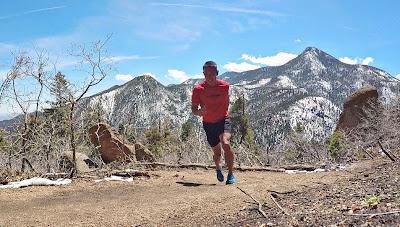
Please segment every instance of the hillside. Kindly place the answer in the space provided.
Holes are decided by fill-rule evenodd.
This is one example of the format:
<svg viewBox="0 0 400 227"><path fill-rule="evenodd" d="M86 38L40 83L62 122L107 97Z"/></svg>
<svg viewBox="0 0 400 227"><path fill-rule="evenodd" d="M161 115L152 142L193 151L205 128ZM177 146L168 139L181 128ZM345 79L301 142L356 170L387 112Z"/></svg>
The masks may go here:
<svg viewBox="0 0 400 227"><path fill-rule="evenodd" d="M376 68L364 65L350 65L343 63L326 53L316 48L308 47L298 56L284 65L272 67L266 67L241 73L227 72L218 77L230 83L230 102L233 103L239 95L243 94L246 100L246 110L250 120L250 126L255 133L255 140L263 146L270 146L285 138L289 132L299 123L304 126L307 137L311 140L321 140L332 134L341 111L344 99L354 91L366 85L371 85L377 88L381 102L385 105L389 105L392 101L400 98L398 91L400 85L400 81L391 76L384 71ZM190 112L191 91L193 86L199 80L190 80L178 85L164 86L148 75L134 78L134 79L123 85L84 99L80 104L79 113L83 114L90 107L101 112L103 117L110 125L117 126L121 121L139 130L148 128L161 122L169 122L169 127L177 132L186 120L196 124L201 120L192 116Z"/></svg>

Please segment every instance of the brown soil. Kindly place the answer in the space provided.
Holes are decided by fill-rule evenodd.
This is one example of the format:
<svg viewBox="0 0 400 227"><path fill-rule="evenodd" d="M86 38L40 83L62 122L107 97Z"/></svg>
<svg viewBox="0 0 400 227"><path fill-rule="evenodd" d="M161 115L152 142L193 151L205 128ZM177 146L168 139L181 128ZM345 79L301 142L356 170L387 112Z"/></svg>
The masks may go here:
<svg viewBox="0 0 400 227"><path fill-rule="evenodd" d="M214 170L176 170L150 171L151 179L135 179L132 183L114 181L95 183L93 179L83 178L74 179L71 184L63 186L35 186L18 189L0 189L0 226L364 226L400 226L400 171L399 164L385 160L371 160L356 163L344 170L337 171L303 174L290 174L271 172L235 172L236 183L232 185L217 182ZM375 205L362 205L362 201L367 201L367 196L375 196L381 200ZM267 214L265 218L258 210L259 206L250 196L261 203L260 209Z"/></svg>

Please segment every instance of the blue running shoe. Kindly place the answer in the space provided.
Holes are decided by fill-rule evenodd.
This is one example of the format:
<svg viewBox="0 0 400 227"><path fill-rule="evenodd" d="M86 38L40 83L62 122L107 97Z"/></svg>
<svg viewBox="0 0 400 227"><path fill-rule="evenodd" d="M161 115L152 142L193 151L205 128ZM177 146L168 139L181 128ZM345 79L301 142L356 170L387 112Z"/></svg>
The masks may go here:
<svg viewBox="0 0 400 227"><path fill-rule="evenodd" d="M217 173L217 178L219 182L223 182L224 180L224 176L220 168L219 170L218 168Z"/></svg>
<svg viewBox="0 0 400 227"><path fill-rule="evenodd" d="M228 174L226 184L232 184L236 181L234 180L235 178L233 174Z"/></svg>

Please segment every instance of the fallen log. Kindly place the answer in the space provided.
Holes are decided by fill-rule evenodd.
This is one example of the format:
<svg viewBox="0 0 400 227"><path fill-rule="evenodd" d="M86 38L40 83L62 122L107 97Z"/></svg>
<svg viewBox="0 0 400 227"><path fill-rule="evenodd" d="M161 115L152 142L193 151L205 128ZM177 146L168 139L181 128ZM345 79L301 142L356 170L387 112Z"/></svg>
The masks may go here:
<svg viewBox="0 0 400 227"><path fill-rule="evenodd" d="M208 165L196 163L186 164L174 164L164 163L154 162L152 163L135 163L136 166L142 166L155 168L156 167L176 168L200 168L207 169L214 168L215 170L215 165Z"/></svg>
<svg viewBox="0 0 400 227"><path fill-rule="evenodd" d="M150 174L148 172L127 169L122 171L118 170L114 170L109 172L111 176L112 175L124 177L140 177L144 176L145 177L150 178Z"/></svg>
<svg viewBox="0 0 400 227"><path fill-rule="evenodd" d="M235 170L242 171L262 171L279 172L285 172L285 169L281 168L267 167L258 166L250 167L239 166L235 167Z"/></svg>
<svg viewBox="0 0 400 227"><path fill-rule="evenodd" d="M313 165L305 164L297 164L293 165L288 165L282 166L280 167L286 170L300 170L309 171L313 171L317 169L323 169L327 166L324 164Z"/></svg>

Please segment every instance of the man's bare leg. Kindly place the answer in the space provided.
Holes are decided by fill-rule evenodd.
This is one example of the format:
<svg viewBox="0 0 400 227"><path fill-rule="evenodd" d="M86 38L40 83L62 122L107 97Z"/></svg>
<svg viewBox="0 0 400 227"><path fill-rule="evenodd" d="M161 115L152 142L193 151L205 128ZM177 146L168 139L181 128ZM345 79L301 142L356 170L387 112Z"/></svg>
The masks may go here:
<svg viewBox="0 0 400 227"><path fill-rule="evenodd" d="M216 146L212 147L213 155L213 160L215 164L216 168L216 170L219 170L220 169L220 165L221 151L221 146L219 142Z"/></svg>
<svg viewBox="0 0 400 227"><path fill-rule="evenodd" d="M234 155L232 149L230 145L230 141L231 135L230 133L224 133L220 135L220 139L224 153L225 161L227 165L229 173L229 174L233 174Z"/></svg>

